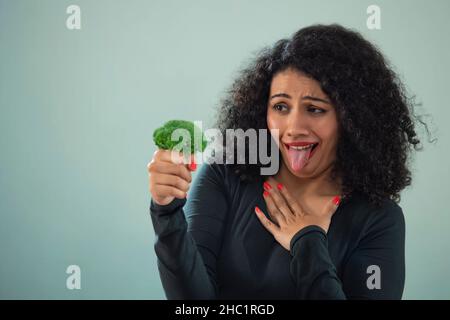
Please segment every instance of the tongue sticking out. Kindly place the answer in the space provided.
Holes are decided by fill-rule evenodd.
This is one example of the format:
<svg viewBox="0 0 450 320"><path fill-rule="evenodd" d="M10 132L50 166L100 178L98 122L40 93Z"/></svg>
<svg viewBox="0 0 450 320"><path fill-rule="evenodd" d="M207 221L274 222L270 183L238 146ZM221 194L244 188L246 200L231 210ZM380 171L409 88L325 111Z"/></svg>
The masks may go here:
<svg viewBox="0 0 450 320"><path fill-rule="evenodd" d="M289 148L288 152L289 156L289 161L291 166L294 171L300 171L306 164L309 158L312 148L311 146L310 148L309 148L305 150L296 150L292 148Z"/></svg>

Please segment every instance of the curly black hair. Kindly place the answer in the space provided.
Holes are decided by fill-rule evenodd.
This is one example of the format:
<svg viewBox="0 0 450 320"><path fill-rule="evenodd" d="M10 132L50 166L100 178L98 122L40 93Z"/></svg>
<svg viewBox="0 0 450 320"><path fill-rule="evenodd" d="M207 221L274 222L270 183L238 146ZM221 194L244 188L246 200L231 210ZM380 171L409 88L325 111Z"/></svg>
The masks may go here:
<svg viewBox="0 0 450 320"><path fill-rule="evenodd" d="M339 138L336 157L331 177L341 177L343 193L348 196L357 191L367 196L372 204L380 205L386 197L400 203L400 191L411 184L411 171L408 169L411 149L422 150L421 143L415 130L414 99L407 96L406 89L390 66L387 60L373 44L366 40L357 32L336 24L330 25L315 25L300 29L289 39L282 39L258 52L256 58L246 67L240 71L239 76L227 91L225 97L220 100L215 124L225 138L227 129L267 129L266 114L271 81L276 73L291 67L316 80L335 106L339 124ZM250 182L261 178L260 169L263 165L259 162L255 164L230 164L236 174L244 181Z"/></svg>

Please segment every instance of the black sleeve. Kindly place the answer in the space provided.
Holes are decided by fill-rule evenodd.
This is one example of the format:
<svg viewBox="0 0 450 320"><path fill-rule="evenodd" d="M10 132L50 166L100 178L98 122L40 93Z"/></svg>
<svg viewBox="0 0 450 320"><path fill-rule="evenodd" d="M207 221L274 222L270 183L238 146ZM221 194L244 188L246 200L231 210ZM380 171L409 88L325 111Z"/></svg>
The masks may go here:
<svg viewBox="0 0 450 320"><path fill-rule="evenodd" d="M189 202L185 199L174 199L169 205L161 206L151 200L150 213L156 237L154 246L157 257L157 263L162 283L167 299L217 299L216 262L221 246L225 217L228 207L224 182L223 171L219 170L217 165L203 164L200 168L188 192Z"/></svg>
<svg viewBox="0 0 450 320"><path fill-rule="evenodd" d="M310 226L301 230L292 238L290 246L292 258L290 268L292 276L296 282L298 299L401 299L403 293L405 274L405 259L404 255L405 227L403 212L399 206L394 205L373 214L368 222L363 235L355 248L350 254L344 265L341 278L339 278L328 251L327 235L319 226ZM376 272L379 276L378 283L374 277Z"/></svg>

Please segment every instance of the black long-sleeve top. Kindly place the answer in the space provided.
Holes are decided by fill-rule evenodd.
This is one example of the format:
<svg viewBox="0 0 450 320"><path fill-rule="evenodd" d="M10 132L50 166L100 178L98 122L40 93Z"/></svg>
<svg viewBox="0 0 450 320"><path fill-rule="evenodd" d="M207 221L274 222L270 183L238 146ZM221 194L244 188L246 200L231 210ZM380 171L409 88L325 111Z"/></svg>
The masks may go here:
<svg viewBox="0 0 450 320"><path fill-rule="evenodd" d="M309 226L298 231L292 239L289 251L282 247L264 227L254 213L254 207L258 206L267 214L267 209L263 196L262 176L260 182L244 183L225 165L203 163L191 185L188 199L176 199L163 207L151 200L150 213L155 233L155 247L158 268L167 299L401 299L403 293L405 273L404 251L405 225L402 209L392 200L385 200L380 208L370 205L366 197L359 193L353 193L342 202L333 216L327 234L319 226Z"/></svg>

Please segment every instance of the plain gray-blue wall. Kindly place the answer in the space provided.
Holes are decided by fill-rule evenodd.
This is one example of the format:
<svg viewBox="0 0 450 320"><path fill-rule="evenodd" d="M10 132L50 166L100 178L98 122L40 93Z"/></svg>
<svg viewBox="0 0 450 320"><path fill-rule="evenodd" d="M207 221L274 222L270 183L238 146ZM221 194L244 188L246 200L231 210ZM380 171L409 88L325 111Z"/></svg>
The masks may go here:
<svg viewBox="0 0 450 320"><path fill-rule="evenodd" d="M154 236L148 210L150 199L146 166L155 149L152 139L153 130L169 119L203 120L205 126L213 123L214 109L241 67L245 66L258 50L312 23L338 23L357 30L380 47L405 82L408 89L424 106L417 111L431 114L433 135L440 140L435 144L425 144L425 149L415 157L413 186L404 191L401 203L407 222L407 275L404 299L450 299L450 232L449 119L448 95L450 44L450 1L299 1L236 1L195 0L191 1L103 1L0 0L0 298L41 299L47 298L78 299L164 299L153 246ZM67 290L66 285L66 267L73 264L81 267L81 290ZM81 30L68 30L66 8L72 3L81 7ZM381 30L368 30L366 7L376 3L381 9Z"/></svg>

